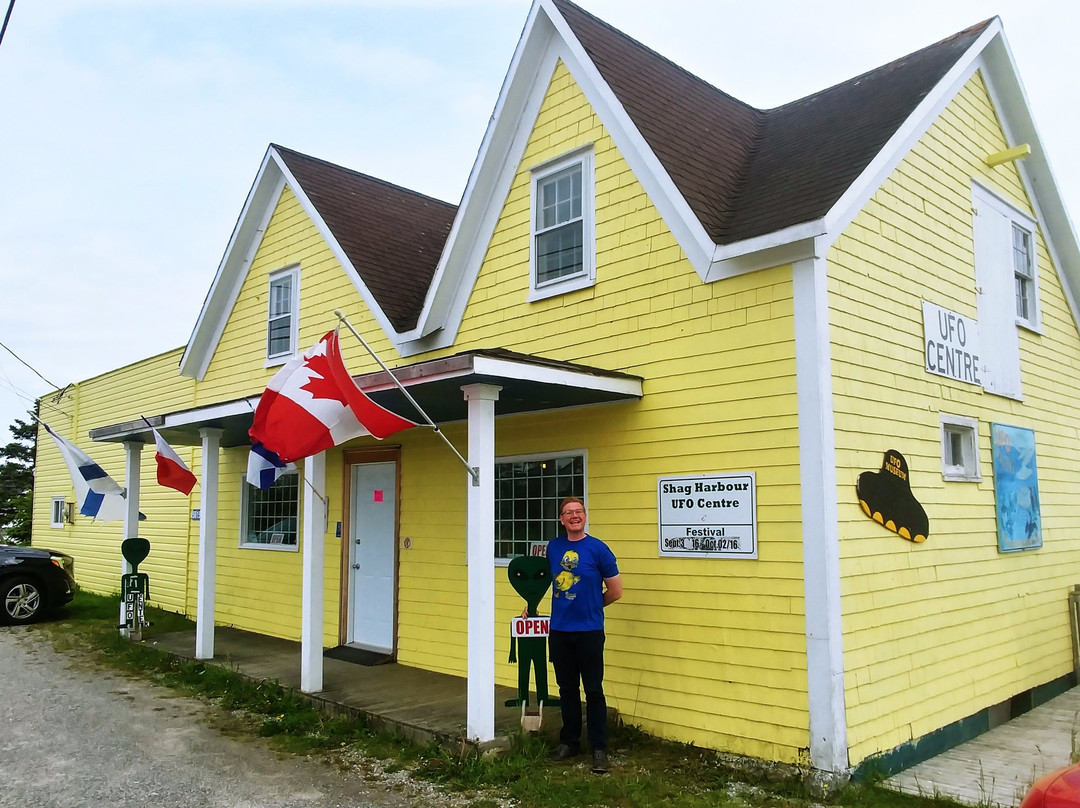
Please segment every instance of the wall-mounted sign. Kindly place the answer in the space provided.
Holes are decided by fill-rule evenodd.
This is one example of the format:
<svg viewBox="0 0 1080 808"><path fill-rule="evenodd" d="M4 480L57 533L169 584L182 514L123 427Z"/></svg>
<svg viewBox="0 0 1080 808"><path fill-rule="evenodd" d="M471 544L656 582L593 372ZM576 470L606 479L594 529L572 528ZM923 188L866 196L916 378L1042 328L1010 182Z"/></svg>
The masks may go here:
<svg viewBox="0 0 1080 808"><path fill-rule="evenodd" d="M756 481L754 472L690 475L658 478L659 556L669 556L756 559L758 554L756 515Z"/></svg>
<svg viewBox="0 0 1080 808"><path fill-rule="evenodd" d="M928 302L923 302L925 368L928 372L976 385L982 385L979 372L978 322Z"/></svg>
<svg viewBox="0 0 1080 808"><path fill-rule="evenodd" d="M897 450L891 449L884 453L881 471L867 471L860 474L857 480L856 491L860 506L866 515L889 530L904 538L917 543L925 542L929 534L928 517L923 507L916 499L910 488L910 472L905 458Z"/></svg>
<svg viewBox="0 0 1080 808"><path fill-rule="evenodd" d="M1040 548L1042 544L1040 507L1034 431L1030 429L991 423L992 453L999 548L1001 552Z"/></svg>

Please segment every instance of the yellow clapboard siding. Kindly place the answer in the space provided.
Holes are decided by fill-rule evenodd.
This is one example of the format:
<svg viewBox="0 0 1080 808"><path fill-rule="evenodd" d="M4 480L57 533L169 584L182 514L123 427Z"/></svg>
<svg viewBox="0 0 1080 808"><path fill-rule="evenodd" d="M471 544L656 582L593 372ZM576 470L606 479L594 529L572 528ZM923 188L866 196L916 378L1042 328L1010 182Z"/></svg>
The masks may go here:
<svg viewBox="0 0 1080 808"><path fill-rule="evenodd" d="M642 375L647 395L641 402L498 419L499 456L587 449L591 532L608 541L622 561L627 598L608 612L608 696L627 720L665 736L794 761L806 745L805 644L797 459L798 450L791 267L779 267L703 286L564 66L558 65L495 228L454 347L418 360L490 345ZM437 443L412 439L402 457L402 533L414 543L400 558L399 660L464 675L466 623L465 517L459 467ZM528 303L529 167L587 144L593 146L596 170L597 279L594 288ZM763 555L776 558L768 563L658 558L655 515L657 474L757 470L763 534L773 531ZM512 686L516 672L505 661L507 622L521 607L500 566L496 571L497 680ZM707 681L725 682L729 668L754 699L707 698ZM698 711L667 709L686 688L702 690ZM663 660L668 672L642 681L638 671L644 660ZM464 428L453 426L446 433L459 447L466 443ZM701 339L723 342L724 350L696 350Z"/></svg>
<svg viewBox="0 0 1080 808"><path fill-rule="evenodd" d="M1080 391L1075 374L1063 373L1080 361L1076 328L1041 233L1037 241L1043 334L1020 331L1024 403L986 394L982 389L928 374L923 370L921 302L925 299L975 319L971 183L973 177L1006 196L1022 210L1033 212L1014 164L989 170L981 158L1007 145L981 76L976 73L829 251L829 277L841 550L846 695L852 765L1072 670L1064 603L1067 589L1080 575L1080 538L1052 530L1076 502L1073 472L1080 437L1067 414ZM1000 554L997 549L989 425L992 420L1035 429L1045 546L1037 552ZM898 448L908 461L912 488L930 517L930 538L914 546L868 520L855 502L854 485L859 472L879 470L883 450ZM949 483L942 478L939 416L941 412L978 418L982 483Z"/></svg>

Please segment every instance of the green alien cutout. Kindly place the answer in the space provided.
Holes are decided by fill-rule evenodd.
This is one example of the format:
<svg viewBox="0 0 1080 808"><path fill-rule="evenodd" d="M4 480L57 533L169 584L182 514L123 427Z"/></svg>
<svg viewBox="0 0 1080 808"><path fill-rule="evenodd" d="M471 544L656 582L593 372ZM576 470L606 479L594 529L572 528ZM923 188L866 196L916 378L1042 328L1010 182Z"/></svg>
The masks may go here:
<svg viewBox="0 0 1080 808"><path fill-rule="evenodd" d="M530 667L535 670L537 704L552 706L559 706L559 699L549 699L547 688L547 636L527 637L515 637L511 633L509 662L519 664L518 687L518 698L505 701L507 707L529 705L529 691ZM511 560L508 566L508 575L511 585L526 600L528 618L539 618L537 609L551 585L551 574L549 561L544 557L521 556Z"/></svg>

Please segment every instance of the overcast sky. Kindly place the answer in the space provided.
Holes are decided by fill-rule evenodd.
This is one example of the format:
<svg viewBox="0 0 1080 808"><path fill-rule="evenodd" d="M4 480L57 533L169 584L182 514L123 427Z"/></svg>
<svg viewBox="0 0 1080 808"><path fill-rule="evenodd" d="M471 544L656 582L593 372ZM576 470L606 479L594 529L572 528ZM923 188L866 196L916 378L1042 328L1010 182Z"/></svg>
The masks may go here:
<svg viewBox="0 0 1080 808"><path fill-rule="evenodd" d="M268 144L273 142L454 203L460 198L530 6L523 0L17 0L0 54L0 342L46 378L49 385L0 346L0 446L11 438L6 428L44 392L185 345ZM583 7L728 93L758 108L773 107L834 84L1000 14L1052 167L1072 215L1080 211L1079 73L1074 56L1080 9L1075 0L948 0L776 2L772 0L579 0ZM90 449L86 433L71 435L65 414L44 408L49 424Z"/></svg>

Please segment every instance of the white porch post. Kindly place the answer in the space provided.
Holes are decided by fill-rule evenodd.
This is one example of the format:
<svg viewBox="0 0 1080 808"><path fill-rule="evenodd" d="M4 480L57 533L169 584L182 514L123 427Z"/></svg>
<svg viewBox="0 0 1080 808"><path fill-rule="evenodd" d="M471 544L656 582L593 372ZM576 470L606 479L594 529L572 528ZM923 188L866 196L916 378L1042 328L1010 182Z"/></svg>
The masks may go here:
<svg viewBox="0 0 1080 808"><path fill-rule="evenodd" d="M141 451L144 444L140 441L125 441L125 476L126 492L122 539L138 537L139 531L138 519L139 511L141 471ZM125 575L131 572L131 566L121 555L121 574ZM119 608L119 625L123 625L125 620L125 605L122 598ZM127 629L120 629L125 637Z"/></svg>
<svg viewBox="0 0 1080 808"><path fill-rule="evenodd" d="M325 484L326 452L321 453L305 459L304 468L302 537L303 547L302 574L301 669L301 691L307 693L314 693L323 689L323 650L324 548L327 519Z"/></svg>
<svg viewBox="0 0 1080 808"><path fill-rule="evenodd" d="M214 655L215 592L216 576L217 517L219 488L219 452L222 429L205 427L200 429L202 445L198 566L197 581L197 609L195 659L212 659Z"/></svg>
<svg viewBox="0 0 1080 808"><path fill-rule="evenodd" d="M482 742L494 740L495 662L495 604L494 526L495 504L494 468L495 446L495 406L501 387L484 384L462 386L468 405L468 464L479 471L479 485L468 478L467 535L468 578L467 583L468 614L467 669L467 733L469 738Z"/></svg>

